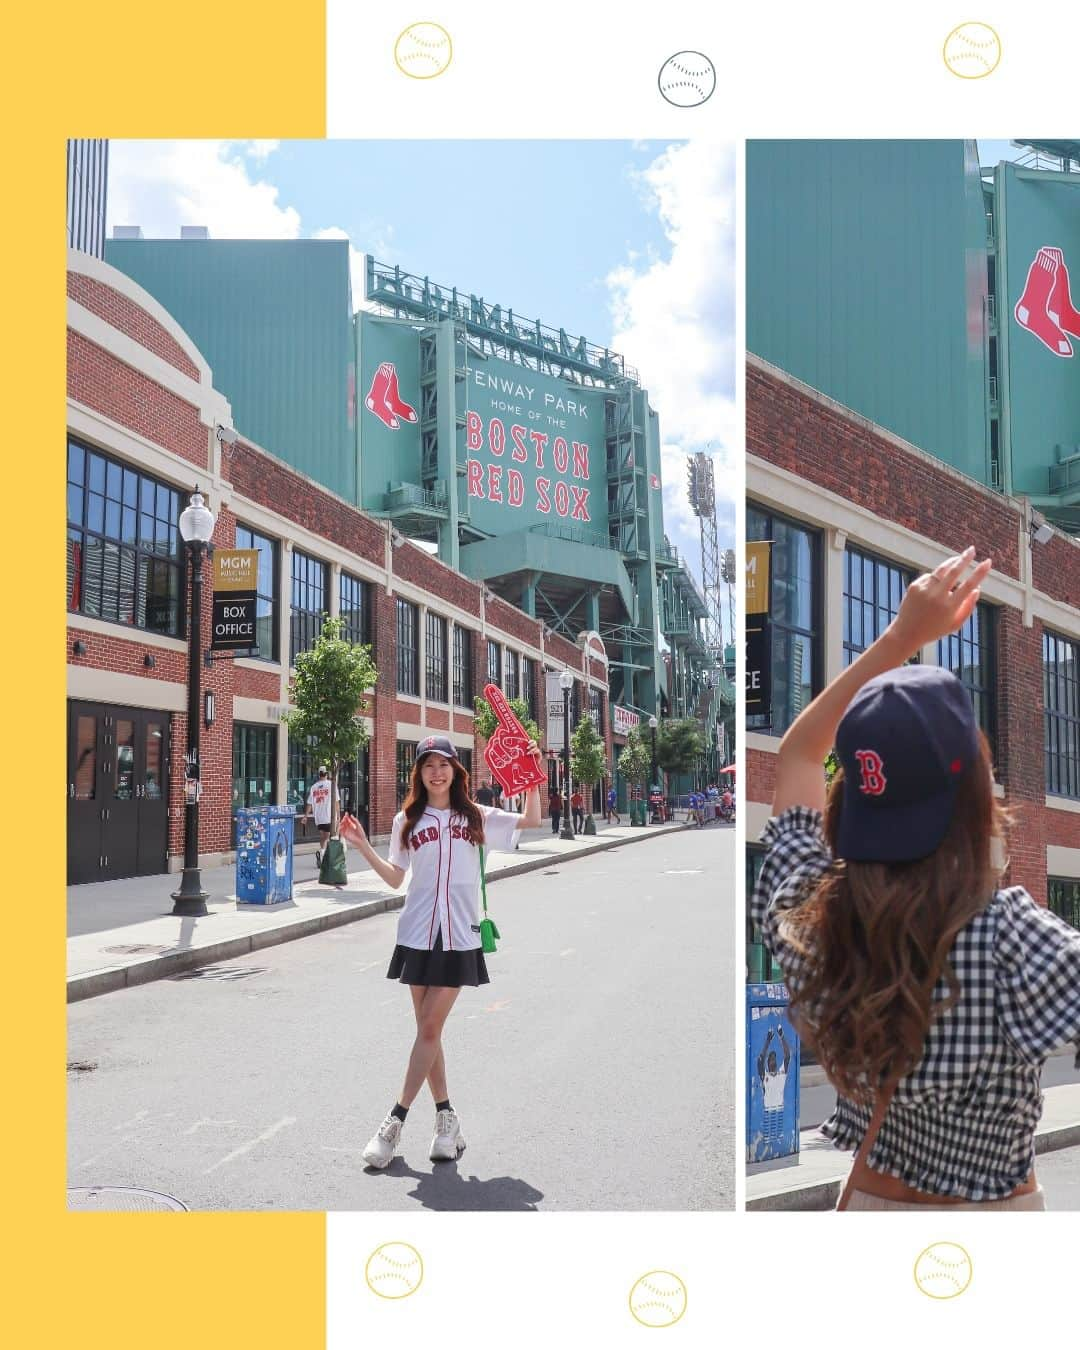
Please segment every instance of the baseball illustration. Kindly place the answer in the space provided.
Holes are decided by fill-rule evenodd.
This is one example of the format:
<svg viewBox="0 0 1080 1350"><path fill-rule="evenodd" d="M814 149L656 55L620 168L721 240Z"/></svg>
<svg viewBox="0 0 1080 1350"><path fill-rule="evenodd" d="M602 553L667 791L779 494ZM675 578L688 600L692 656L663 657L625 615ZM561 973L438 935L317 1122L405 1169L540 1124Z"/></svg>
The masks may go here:
<svg viewBox="0 0 1080 1350"><path fill-rule="evenodd" d="M656 1270L649 1272L638 1279L630 1291L629 1304L632 1315L640 1324L650 1327L668 1327L678 1322L686 1310L687 1294L683 1281L671 1272Z"/></svg>
<svg viewBox="0 0 1080 1350"><path fill-rule="evenodd" d="M919 1289L928 1297L941 1300L957 1297L968 1288L972 1277L972 1266L970 1257L964 1248L957 1244L949 1242L937 1242L922 1251L915 1262L914 1277Z"/></svg>
<svg viewBox="0 0 1080 1350"><path fill-rule="evenodd" d="M394 53L395 63L404 75L416 79L431 79L445 72L452 60L452 42L449 34L440 24L424 21L410 24L399 35L395 42Z"/></svg>
<svg viewBox="0 0 1080 1350"><path fill-rule="evenodd" d="M387 1299L399 1299L407 1297L416 1292L423 1279L423 1263L419 1252L409 1244L402 1242L387 1242L374 1250L369 1257L365 1269L365 1280L374 1294Z"/></svg>
<svg viewBox="0 0 1080 1350"><path fill-rule="evenodd" d="M946 38L943 48L943 59L950 72L962 79L978 79L990 75L1001 60L1001 43L996 31L988 25L980 22L966 22L953 29Z"/></svg>
<svg viewBox="0 0 1080 1350"><path fill-rule="evenodd" d="M668 58L659 70L658 83L661 94L669 103L679 107L691 107L700 105L707 101L714 91L716 83L716 72L712 61L702 53L694 51L681 51Z"/></svg>

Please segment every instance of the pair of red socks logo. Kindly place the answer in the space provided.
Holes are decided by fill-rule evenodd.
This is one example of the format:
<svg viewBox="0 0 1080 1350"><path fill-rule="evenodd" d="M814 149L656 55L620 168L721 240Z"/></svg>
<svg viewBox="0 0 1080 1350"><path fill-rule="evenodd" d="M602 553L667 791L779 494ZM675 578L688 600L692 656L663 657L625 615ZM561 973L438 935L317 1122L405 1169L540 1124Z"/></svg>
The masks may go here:
<svg viewBox="0 0 1080 1350"><path fill-rule="evenodd" d="M401 421L416 423L417 419L415 409L404 401L400 395L396 368L391 362L382 362L377 369L365 400L367 408L391 429L398 429Z"/></svg>
<svg viewBox="0 0 1080 1350"><path fill-rule="evenodd" d="M1073 357L1073 346L1066 334L1080 338L1080 313L1072 305L1068 270L1062 249L1044 245L1038 251L1029 268L1024 291L1013 311L1017 322L1036 337L1054 354L1064 358Z"/></svg>

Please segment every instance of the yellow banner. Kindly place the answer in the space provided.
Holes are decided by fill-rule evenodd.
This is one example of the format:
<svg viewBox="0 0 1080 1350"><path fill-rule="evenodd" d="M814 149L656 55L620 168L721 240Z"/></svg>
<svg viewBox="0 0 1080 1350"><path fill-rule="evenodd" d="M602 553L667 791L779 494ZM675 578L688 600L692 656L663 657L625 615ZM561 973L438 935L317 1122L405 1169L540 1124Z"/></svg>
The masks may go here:
<svg viewBox="0 0 1080 1350"><path fill-rule="evenodd" d="M746 547L745 595L745 611L748 616L765 614L769 613L771 541L747 542Z"/></svg>
<svg viewBox="0 0 1080 1350"><path fill-rule="evenodd" d="M257 582L259 549L217 549L214 554L213 589L215 593L224 592L256 592Z"/></svg>

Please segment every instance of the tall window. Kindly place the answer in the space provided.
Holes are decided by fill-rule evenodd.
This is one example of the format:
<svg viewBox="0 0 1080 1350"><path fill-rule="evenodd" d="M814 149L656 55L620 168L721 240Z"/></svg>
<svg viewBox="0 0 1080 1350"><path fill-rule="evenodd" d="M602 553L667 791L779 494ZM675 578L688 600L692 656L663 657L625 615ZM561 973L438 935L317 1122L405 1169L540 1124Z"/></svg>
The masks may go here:
<svg viewBox="0 0 1080 1350"><path fill-rule="evenodd" d="M1076 643L1044 629L1043 640L1044 711L1044 736L1047 792L1057 795L1080 797L1080 697L1078 693L1078 647Z"/></svg>
<svg viewBox="0 0 1080 1350"><path fill-rule="evenodd" d="M464 749L460 747L455 747L458 759L462 764L469 776L472 789L475 790L476 784L472 783L472 751Z"/></svg>
<svg viewBox="0 0 1080 1350"><path fill-rule="evenodd" d="M342 632L347 641L358 644L370 644L372 640L371 603L371 585L342 571L339 580L339 615L344 625Z"/></svg>
<svg viewBox="0 0 1080 1350"><path fill-rule="evenodd" d="M398 740L396 744L396 798L398 809L402 806L408 792L412 769L415 760L417 743Z"/></svg>
<svg viewBox="0 0 1080 1350"><path fill-rule="evenodd" d="M849 547L845 555L843 604L844 626L844 665L848 665L881 634L896 615L906 588L912 579L913 573L896 565Z"/></svg>
<svg viewBox="0 0 1080 1350"><path fill-rule="evenodd" d="M955 674L969 692L978 723L993 747L995 730L995 705L994 626L995 612L992 606L980 602L959 631L937 642L937 663Z"/></svg>
<svg viewBox="0 0 1080 1350"><path fill-rule="evenodd" d="M453 675L454 703L461 707L471 708L473 695L472 668L472 635L469 630L454 625L454 640Z"/></svg>
<svg viewBox="0 0 1080 1350"><path fill-rule="evenodd" d="M292 593L290 617L290 663L294 664L298 654L312 647L321 629L323 615L326 609L326 564L295 549L292 555Z"/></svg>
<svg viewBox="0 0 1080 1350"><path fill-rule="evenodd" d="M487 682L501 687L501 657L500 646L496 641L488 640L487 645Z"/></svg>
<svg viewBox="0 0 1080 1350"><path fill-rule="evenodd" d="M1077 879L1048 877L1048 908L1054 913L1075 928L1080 929L1080 883Z"/></svg>
<svg viewBox="0 0 1080 1350"><path fill-rule="evenodd" d="M772 541L770 602L772 646L771 661L771 718L758 713L747 718L747 728L781 735L821 688L822 645L820 535L802 525L747 504L747 536L750 541Z"/></svg>
<svg viewBox="0 0 1080 1350"><path fill-rule="evenodd" d="M306 809L307 796L316 778L318 765L309 746L290 737L288 748L288 776L286 802L296 807L299 813Z"/></svg>
<svg viewBox="0 0 1080 1350"><path fill-rule="evenodd" d="M447 672L447 654L448 626L445 618L429 610L426 615L426 645L425 654L426 676L426 696L432 701L444 703L448 701Z"/></svg>
<svg viewBox="0 0 1080 1350"><path fill-rule="evenodd" d="M180 495L177 490L69 438L67 486L67 609L78 613L177 637L183 634L184 567L179 532Z"/></svg>
<svg viewBox="0 0 1080 1350"><path fill-rule="evenodd" d="M518 653L507 647L504 652L504 677L502 687L507 699L518 697L518 685L519 658Z"/></svg>
<svg viewBox="0 0 1080 1350"><path fill-rule="evenodd" d="M236 547L259 550L256 587L256 648L238 652L239 656L247 655L275 661L279 658L277 610L278 584L278 543L238 523L236 530Z"/></svg>
<svg viewBox="0 0 1080 1350"><path fill-rule="evenodd" d="M274 781L276 776L277 728L234 723L232 754L232 800L235 840L235 813L238 808L266 806L276 800Z"/></svg>
<svg viewBox="0 0 1080 1350"><path fill-rule="evenodd" d="M530 658L523 656L521 680L522 687L520 697L525 701L530 717L538 722L536 691L536 662Z"/></svg>
<svg viewBox="0 0 1080 1350"><path fill-rule="evenodd" d="M419 678L419 612L417 607L398 597L396 612L397 642L397 688L400 693L418 696L420 691Z"/></svg>

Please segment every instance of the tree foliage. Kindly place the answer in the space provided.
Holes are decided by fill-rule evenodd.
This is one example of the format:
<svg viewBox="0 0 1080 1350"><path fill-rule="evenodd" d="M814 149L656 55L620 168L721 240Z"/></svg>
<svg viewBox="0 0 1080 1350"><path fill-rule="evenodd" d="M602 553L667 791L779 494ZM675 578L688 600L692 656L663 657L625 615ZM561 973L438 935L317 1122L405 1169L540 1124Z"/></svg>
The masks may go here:
<svg viewBox="0 0 1080 1350"><path fill-rule="evenodd" d="M657 762L660 768L669 774L693 774L705 749L705 739L699 723L692 719L661 721L657 731Z"/></svg>
<svg viewBox="0 0 1080 1350"><path fill-rule="evenodd" d="M591 718L586 716L581 719L571 738L571 773L573 784L590 787L602 779L606 769L606 748Z"/></svg>
<svg viewBox="0 0 1080 1350"><path fill-rule="evenodd" d="M651 772L651 744L647 743L643 737L640 727L636 726L629 732L626 745L621 752L618 761L618 770L630 786L640 786L647 783Z"/></svg>
<svg viewBox="0 0 1080 1350"><path fill-rule="evenodd" d="M497 726L497 717L485 698L478 696L474 700L474 716L473 725L475 733L486 740L490 739ZM506 701L529 735L537 744L541 745L540 729L529 713L528 706L523 699L511 698Z"/></svg>
<svg viewBox="0 0 1080 1350"><path fill-rule="evenodd" d="M368 645L353 644L342 636L344 625L343 620L325 617L320 634L311 649L297 655L295 662L296 673L291 692L292 709L283 715L290 737L309 746L314 757L329 768L332 788L331 831L336 834L339 821L338 772L342 764L355 759L360 749L368 743L368 734L361 719L366 695L375 685L379 674Z"/></svg>

